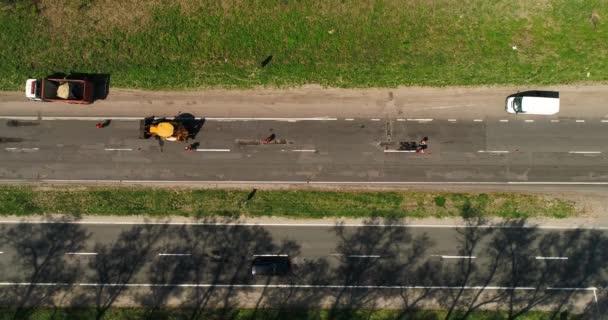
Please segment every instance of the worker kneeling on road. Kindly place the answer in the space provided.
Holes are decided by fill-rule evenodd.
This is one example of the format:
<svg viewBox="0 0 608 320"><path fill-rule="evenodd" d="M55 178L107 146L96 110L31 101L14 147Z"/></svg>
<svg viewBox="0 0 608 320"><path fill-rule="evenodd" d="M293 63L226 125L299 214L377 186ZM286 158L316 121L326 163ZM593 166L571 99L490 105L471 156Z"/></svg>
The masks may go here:
<svg viewBox="0 0 608 320"><path fill-rule="evenodd" d="M419 144L417 148L417 153L421 153L421 154L425 153L424 150L427 149L428 145L427 146L428 138L429 137L425 137L427 136L423 137Z"/></svg>

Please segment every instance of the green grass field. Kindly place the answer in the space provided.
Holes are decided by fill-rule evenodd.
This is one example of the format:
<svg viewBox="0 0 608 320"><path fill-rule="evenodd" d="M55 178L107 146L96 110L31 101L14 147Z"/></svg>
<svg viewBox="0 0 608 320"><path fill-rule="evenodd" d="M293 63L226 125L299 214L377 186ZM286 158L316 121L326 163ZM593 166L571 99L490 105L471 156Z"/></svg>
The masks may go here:
<svg viewBox="0 0 608 320"><path fill-rule="evenodd" d="M203 0L149 1L127 0L116 1L94 0L0 0L0 90L20 90L28 77L69 71L110 73L112 86L154 89L176 89L210 87L294 86L308 84L338 87L369 87L513 84L549 84L595 82L608 80L608 1L602 0L347 0L337 1L315 0ZM259 64L271 54L273 59L263 69Z"/></svg>
<svg viewBox="0 0 608 320"><path fill-rule="evenodd" d="M184 309L162 310L155 311L136 308L113 308L108 310L101 319L115 320L148 319L178 320L185 319L193 320L197 319L220 320L228 319L239 320L273 319L308 320L324 320L337 319L360 320L396 320L400 319L419 320L440 320L445 318L445 311L424 311L412 312L407 318L399 317L399 311L351 311L347 310L335 311L332 318L328 310L259 310L255 311L246 309L234 310L229 318L222 318L212 312L204 312L196 317L191 317L192 311ZM69 309L47 309L41 308L33 310L29 319L36 320L77 320L96 319L97 314L95 308ZM466 320L508 320L507 313L487 311L489 312L478 311L471 314ZM547 320L552 319L550 313L540 312L529 312L516 318L522 320ZM0 309L0 319L13 319L14 309ZM583 319L583 316L569 315L558 319L565 320L572 320ZM457 313L450 319L459 319Z"/></svg>
<svg viewBox="0 0 608 320"><path fill-rule="evenodd" d="M0 215L34 215L54 213L76 215L143 215L153 217L160 217L172 215L198 217L247 217L270 216L297 218L349 217L421 218L426 217L474 217L478 216L523 219L533 217L546 217L563 218L579 214L572 201L535 195L511 193L498 193L476 194L436 192L378 192L294 190L258 191L247 201L250 191L226 189L190 189L114 188L92 187L88 188L0 186Z"/></svg>

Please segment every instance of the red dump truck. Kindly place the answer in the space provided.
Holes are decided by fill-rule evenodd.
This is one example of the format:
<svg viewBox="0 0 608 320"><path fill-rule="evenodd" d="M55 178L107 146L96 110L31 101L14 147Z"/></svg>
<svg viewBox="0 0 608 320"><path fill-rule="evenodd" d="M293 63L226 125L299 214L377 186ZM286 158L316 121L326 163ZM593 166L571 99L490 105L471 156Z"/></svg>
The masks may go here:
<svg viewBox="0 0 608 320"><path fill-rule="evenodd" d="M46 78L42 79L29 79L26 81L25 94L28 99L36 101L62 102L80 104L89 104L93 102L94 98L94 92L93 83L89 81L80 79L75 79Z"/></svg>

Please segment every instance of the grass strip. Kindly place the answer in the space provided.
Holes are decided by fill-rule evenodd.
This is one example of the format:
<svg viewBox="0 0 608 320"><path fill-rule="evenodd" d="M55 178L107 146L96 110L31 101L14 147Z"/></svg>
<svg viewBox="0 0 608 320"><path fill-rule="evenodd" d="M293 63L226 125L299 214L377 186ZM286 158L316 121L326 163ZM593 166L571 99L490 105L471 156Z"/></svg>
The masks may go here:
<svg viewBox="0 0 608 320"><path fill-rule="evenodd" d="M121 320L132 319L160 319L167 320L190 319L231 319L235 320L274 319L309 320L343 319L356 320L384 320L403 319L403 315L397 310L376 310L372 311L358 310L320 310L260 309L256 310L248 309L238 309L230 311L204 311L196 314L194 310L182 309L167 309L123 308L110 308L101 317L97 317L99 312L94 308L36 308L23 310L22 313L28 314L30 319L34 320L101 319ZM506 312L498 311L477 311L472 313L465 319L470 320L505 320L509 317ZM437 320L445 318L446 311L438 311L428 310L426 311L413 311L407 314L407 319L414 320ZM520 320L548 320L554 318L550 312L541 312L531 311L517 317ZM16 310L12 308L0 308L0 319L13 319ZM564 320L573 320L584 319L583 316L564 313L559 319ZM457 311L451 315L453 319L458 319L463 314ZM193 313L198 316L192 317Z"/></svg>
<svg viewBox="0 0 608 320"><path fill-rule="evenodd" d="M515 1L509 0L425 1L377 0L364 1L290 0L217 1L195 0L161 1L122 0L118 1L85 0L1 0L0 5L0 90L23 90L25 77L42 76L59 71L111 73L112 86L154 89L176 89L210 87L296 86L310 84L337 87L368 87L527 84L542 84L599 82L608 80L608 64L604 62L608 49L608 1L590 0Z"/></svg>
<svg viewBox="0 0 608 320"><path fill-rule="evenodd" d="M44 187L0 185L0 215L11 215L67 214L72 215L139 215L158 217L175 215L201 218L217 216L232 217L247 217L268 216L298 218L348 217L352 218L373 217L398 218L412 217L416 218L431 217L496 217L516 219L539 217L563 218L580 214L573 201L541 195L510 193L464 193L401 191L332 191L308 190L264 190L252 191L233 189L181 189L134 187L66 187L60 186Z"/></svg>

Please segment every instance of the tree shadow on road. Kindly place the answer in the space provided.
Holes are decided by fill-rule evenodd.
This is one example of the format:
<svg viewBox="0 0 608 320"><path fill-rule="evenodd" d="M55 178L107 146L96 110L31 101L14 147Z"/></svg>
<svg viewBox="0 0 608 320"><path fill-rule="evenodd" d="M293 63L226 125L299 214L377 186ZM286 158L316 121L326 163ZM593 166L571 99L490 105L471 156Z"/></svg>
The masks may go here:
<svg viewBox="0 0 608 320"><path fill-rule="evenodd" d="M80 274L78 260L68 258L67 253L81 251L89 235L80 225L70 224L71 220L67 219L51 219L42 224L36 224L22 223L2 228L2 247L16 253L12 258L10 267L5 266L4 270L11 270L11 274L7 272L3 276L9 276L10 282L23 284L2 289L0 304L14 306L16 309L14 315L14 319L24 319L29 317L34 308L42 306L48 307L63 303L69 299L70 290Z"/></svg>

